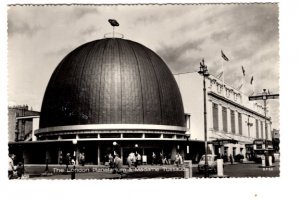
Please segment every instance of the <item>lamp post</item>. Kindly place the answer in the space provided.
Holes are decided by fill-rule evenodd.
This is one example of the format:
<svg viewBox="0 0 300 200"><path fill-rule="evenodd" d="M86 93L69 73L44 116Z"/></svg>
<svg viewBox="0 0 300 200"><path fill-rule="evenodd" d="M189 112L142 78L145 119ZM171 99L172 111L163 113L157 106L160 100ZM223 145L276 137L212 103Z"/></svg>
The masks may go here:
<svg viewBox="0 0 300 200"><path fill-rule="evenodd" d="M115 156L116 155L115 148L117 146L117 142L115 140L113 143L113 156Z"/></svg>
<svg viewBox="0 0 300 200"><path fill-rule="evenodd" d="M205 149L205 166L204 164L205 177L209 177L208 170L207 150L208 145L207 142L207 119L206 102L206 84L205 77L208 77L209 75L207 67L205 64L204 60L203 58L201 63L200 61L200 71L199 69L198 73L203 76L203 92L204 110L204 131Z"/></svg>
<svg viewBox="0 0 300 200"><path fill-rule="evenodd" d="M74 149L73 156L75 160L75 166L77 163L77 152L76 152L77 150L76 146L77 148L77 139L73 139L72 142L74 146Z"/></svg>
<svg viewBox="0 0 300 200"><path fill-rule="evenodd" d="M189 142L190 134L186 134L186 160L190 159L189 158L189 154L190 150Z"/></svg>

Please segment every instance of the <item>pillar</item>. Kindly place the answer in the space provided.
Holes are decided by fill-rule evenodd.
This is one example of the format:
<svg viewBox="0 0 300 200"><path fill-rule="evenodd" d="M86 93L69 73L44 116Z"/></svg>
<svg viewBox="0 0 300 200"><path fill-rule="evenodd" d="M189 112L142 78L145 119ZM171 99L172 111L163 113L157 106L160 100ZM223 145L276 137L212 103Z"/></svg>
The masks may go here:
<svg viewBox="0 0 300 200"><path fill-rule="evenodd" d="M238 112L239 111L235 110L235 133L236 135L240 135L239 128L238 114Z"/></svg>
<svg viewBox="0 0 300 200"><path fill-rule="evenodd" d="M219 132L223 132L223 125L222 110L222 104L218 104L218 120Z"/></svg>
<svg viewBox="0 0 300 200"><path fill-rule="evenodd" d="M231 133L232 132L231 125L231 112L230 107L227 107L227 125L228 133Z"/></svg>
<svg viewBox="0 0 300 200"><path fill-rule="evenodd" d="M123 159L123 147L120 147L120 157L122 161Z"/></svg>
<svg viewBox="0 0 300 200"><path fill-rule="evenodd" d="M98 143L97 146L97 165L100 165L101 161L101 156L100 143Z"/></svg>

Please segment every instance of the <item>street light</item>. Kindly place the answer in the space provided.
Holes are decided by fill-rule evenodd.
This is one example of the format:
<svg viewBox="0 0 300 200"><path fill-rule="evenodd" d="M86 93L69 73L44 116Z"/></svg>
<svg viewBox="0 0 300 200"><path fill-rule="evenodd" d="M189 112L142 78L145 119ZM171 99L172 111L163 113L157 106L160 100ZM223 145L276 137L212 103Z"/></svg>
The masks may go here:
<svg viewBox="0 0 300 200"><path fill-rule="evenodd" d="M197 72L201 75L203 75L203 92L204 110L204 130L205 148L205 163L204 167L205 173L205 177L207 177L209 176L208 172L208 168L207 151L207 119L206 102L206 84L205 77L208 77L209 75L207 67L205 64L204 60L203 58L201 63L200 61L200 70Z"/></svg>
<svg viewBox="0 0 300 200"><path fill-rule="evenodd" d="M113 143L113 156L115 156L116 155L115 148L117 146L117 142L115 140Z"/></svg>
<svg viewBox="0 0 300 200"><path fill-rule="evenodd" d="M188 161L189 157L189 151L190 153L189 142L190 134L186 134L186 158Z"/></svg>
<svg viewBox="0 0 300 200"><path fill-rule="evenodd" d="M78 139L73 139L72 142L74 146L74 151L73 156L75 160L75 166L77 163L77 152L76 154L77 149L76 146L78 141L76 140Z"/></svg>

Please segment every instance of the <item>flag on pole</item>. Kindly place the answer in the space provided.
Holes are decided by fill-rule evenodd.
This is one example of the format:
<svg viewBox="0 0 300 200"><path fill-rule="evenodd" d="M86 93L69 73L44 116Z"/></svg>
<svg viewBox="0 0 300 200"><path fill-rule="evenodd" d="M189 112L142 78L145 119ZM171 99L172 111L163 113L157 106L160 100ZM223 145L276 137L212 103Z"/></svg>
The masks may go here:
<svg viewBox="0 0 300 200"><path fill-rule="evenodd" d="M230 61L229 60L222 50L221 49L221 54L222 58L226 61Z"/></svg>
<svg viewBox="0 0 300 200"><path fill-rule="evenodd" d="M268 88L268 94L270 95L271 94Z"/></svg>
<svg viewBox="0 0 300 200"><path fill-rule="evenodd" d="M245 70L243 66L242 67L243 76L245 76Z"/></svg>
<svg viewBox="0 0 300 200"><path fill-rule="evenodd" d="M223 74L223 71L217 75L217 78L221 78Z"/></svg>
<svg viewBox="0 0 300 200"><path fill-rule="evenodd" d="M251 86L253 82L253 77L252 75L250 82Z"/></svg>

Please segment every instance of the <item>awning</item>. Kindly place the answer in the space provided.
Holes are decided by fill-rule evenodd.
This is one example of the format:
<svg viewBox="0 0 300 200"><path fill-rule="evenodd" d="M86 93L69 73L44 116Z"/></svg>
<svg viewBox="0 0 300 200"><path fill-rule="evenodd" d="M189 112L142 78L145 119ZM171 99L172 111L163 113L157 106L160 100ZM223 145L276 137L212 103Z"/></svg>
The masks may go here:
<svg viewBox="0 0 300 200"><path fill-rule="evenodd" d="M221 146L225 144L237 144L238 142L237 140L231 139L216 139L218 140L213 140L208 143L210 143L216 146Z"/></svg>

